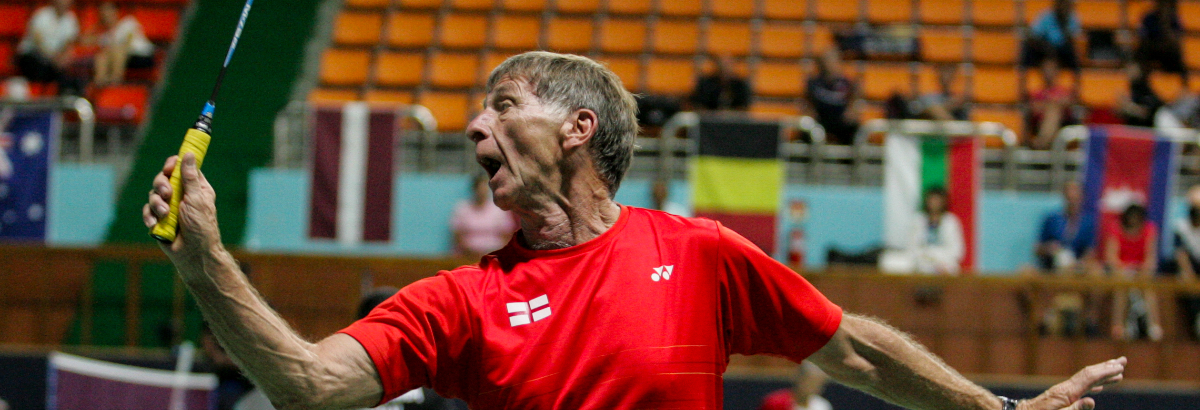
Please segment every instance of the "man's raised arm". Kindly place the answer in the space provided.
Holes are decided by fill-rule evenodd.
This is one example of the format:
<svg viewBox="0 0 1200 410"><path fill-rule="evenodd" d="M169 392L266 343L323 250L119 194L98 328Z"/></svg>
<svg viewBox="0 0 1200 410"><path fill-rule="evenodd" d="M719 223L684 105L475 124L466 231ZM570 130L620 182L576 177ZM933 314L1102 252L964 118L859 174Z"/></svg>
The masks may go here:
<svg viewBox="0 0 1200 410"><path fill-rule="evenodd" d="M1002 399L966 379L902 333L878 321L861 316L845 314L840 327L829 343L809 358L835 380L901 406L914 409L959 409L1006 410ZM1094 400L1083 395L1101 391L1103 387L1121 381L1126 359L1122 357L1086 367L1067 380L1051 388L1036 398L1020 401L1017 408L1021 410L1089 410L1095 407Z"/></svg>
<svg viewBox="0 0 1200 410"><path fill-rule="evenodd" d="M182 197L179 218L179 235L173 243L160 246L175 265L217 338L244 372L267 394L275 406L282 409L367 407L377 404L383 390L375 366L362 346L349 335L336 334L314 344L300 337L277 313L270 309L247 279L230 253L221 244L215 209L215 192L197 168L194 157L189 153L182 159ZM176 164L177 157L170 157L154 181L148 202L143 208L144 223L150 228L166 213L171 191L168 179Z"/></svg>

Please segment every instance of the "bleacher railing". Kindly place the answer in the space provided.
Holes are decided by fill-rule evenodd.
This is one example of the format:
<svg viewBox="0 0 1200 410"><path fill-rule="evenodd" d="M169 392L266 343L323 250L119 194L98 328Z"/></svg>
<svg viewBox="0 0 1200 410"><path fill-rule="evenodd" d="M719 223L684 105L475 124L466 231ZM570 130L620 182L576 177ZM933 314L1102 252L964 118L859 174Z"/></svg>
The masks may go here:
<svg viewBox="0 0 1200 410"><path fill-rule="evenodd" d="M1011 159L1018 144L1018 139L1016 133L1001 123L993 122L912 120L897 120L875 119L861 124L855 136L851 152L853 182L858 183L865 182L861 170L867 155L865 151L871 145L869 141L872 135L883 133L896 133L908 135L919 134L932 134L956 137L997 138L1003 143L1002 156L1003 170L1000 184L1006 188L1015 187L1014 164Z"/></svg>
<svg viewBox="0 0 1200 410"><path fill-rule="evenodd" d="M313 121L312 114L316 107L334 105L301 101L291 101L276 117L274 125L274 154L272 166L276 168L308 168L311 157L311 145ZM429 109L420 105L406 105L378 104L372 103L372 108L384 107L394 109L398 121L410 120L417 126L413 129L402 126L397 128L397 137L393 148L397 153L405 147L415 148L416 160L421 170L433 167L437 160L437 151L440 137L437 132L438 122ZM412 156L393 155L397 162L396 170L402 169L402 163ZM470 161L474 164L474 156L472 151Z"/></svg>
<svg viewBox="0 0 1200 410"><path fill-rule="evenodd" d="M77 161L84 163L92 163L95 159L95 115L91 102L84 98L78 97L63 97L61 98L43 99L28 101L6 101L0 102L0 130L6 128L9 116L15 111L24 110L56 110L64 112L73 112L78 119L79 127L79 139L73 139L63 138L64 131L59 127L60 135L52 136L57 143L58 150L54 153L55 159L61 161L70 158L64 158L63 152L78 152Z"/></svg>
<svg viewBox="0 0 1200 410"><path fill-rule="evenodd" d="M1082 142L1088 138L1089 134L1088 127L1083 125L1071 125L1060 129L1053 140L1051 150L1052 154L1051 181L1053 190L1058 190L1068 181L1066 168L1068 164L1073 163L1079 164L1082 160L1082 153L1069 149L1074 145ZM1184 128L1156 129L1159 134L1167 137L1183 145L1195 144L1200 145L1200 130Z"/></svg>

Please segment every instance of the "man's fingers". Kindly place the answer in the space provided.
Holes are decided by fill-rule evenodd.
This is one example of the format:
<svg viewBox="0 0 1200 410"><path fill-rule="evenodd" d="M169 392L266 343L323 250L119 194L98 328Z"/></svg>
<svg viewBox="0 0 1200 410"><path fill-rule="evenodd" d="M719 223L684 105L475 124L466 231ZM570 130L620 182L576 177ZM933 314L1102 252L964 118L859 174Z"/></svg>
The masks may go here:
<svg viewBox="0 0 1200 410"><path fill-rule="evenodd" d="M183 181L189 185L194 182L199 182L199 172L197 168L194 154L190 153L187 153L183 155L181 175Z"/></svg>
<svg viewBox="0 0 1200 410"><path fill-rule="evenodd" d="M1090 390L1091 387L1112 378L1119 377L1123 372L1127 360L1124 356L1120 358L1111 360L1086 367L1074 375L1070 380L1082 391Z"/></svg>
<svg viewBox="0 0 1200 410"><path fill-rule="evenodd" d="M148 203L143 206L143 217L144 223L147 228L153 228L157 223L157 219L150 211L150 204Z"/></svg>
<svg viewBox="0 0 1200 410"><path fill-rule="evenodd" d="M178 155L174 155L169 157L164 164L162 174L168 177L171 175L176 165L179 158Z"/></svg>

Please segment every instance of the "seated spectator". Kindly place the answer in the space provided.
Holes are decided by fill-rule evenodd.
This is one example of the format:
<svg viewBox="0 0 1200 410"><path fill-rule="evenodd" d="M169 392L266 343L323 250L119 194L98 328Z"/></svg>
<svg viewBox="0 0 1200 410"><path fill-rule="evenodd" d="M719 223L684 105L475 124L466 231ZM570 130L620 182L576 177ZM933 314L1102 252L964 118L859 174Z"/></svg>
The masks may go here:
<svg viewBox="0 0 1200 410"><path fill-rule="evenodd" d="M859 120L861 108L860 91L856 84L842 74L839 51L832 48L823 53L819 61L817 75L807 80L805 99L816 119L825 129L827 142L835 144L851 144L859 127Z"/></svg>
<svg viewBox="0 0 1200 410"><path fill-rule="evenodd" d="M935 92L923 95L911 103L910 111L916 113L919 118L942 121L957 120L969 120L969 112L964 94L953 91L953 84L958 72L957 65L943 65L938 67L937 74L939 89Z"/></svg>
<svg viewBox="0 0 1200 410"><path fill-rule="evenodd" d="M1029 68L1042 66L1043 62L1050 59L1056 60L1064 67L1073 71L1075 78L1075 84L1079 84L1081 75L1081 67L1075 44L1076 39L1082 38L1082 31L1080 21L1073 9L1071 0L1055 0L1052 9L1041 12L1031 24L1029 35L1023 43L1020 63L1018 67L1019 73L1019 86L1025 95L1026 73Z"/></svg>
<svg viewBox="0 0 1200 410"><path fill-rule="evenodd" d="M517 227L511 214L502 210L493 203L486 174L477 174L472 180L472 199L459 202L453 210L451 222L454 239L454 248L456 255L471 258L475 258L499 249L505 245Z"/></svg>
<svg viewBox="0 0 1200 410"><path fill-rule="evenodd" d="M109 0L99 6L100 25L103 30L99 39L100 51L95 55L93 84L101 87L122 82L127 68L132 69L151 68L154 64L154 46L145 35L141 26L137 19L130 15L120 17L117 6Z"/></svg>
<svg viewBox="0 0 1200 410"><path fill-rule="evenodd" d="M77 92L77 86L66 78L63 71L71 64L71 47L77 39L79 32L79 25L75 13L71 10L72 0L53 0L52 4L37 9L28 22L26 32L17 47L16 63L19 74L36 83L58 83L60 93Z"/></svg>
<svg viewBox="0 0 1200 410"><path fill-rule="evenodd" d="M759 406L758 410L832 410L831 403L820 395L829 377L815 365L807 361L803 361L798 368L792 388L778 390L765 397Z"/></svg>
<svg viewBox="0 0 1200 410"><path fill-rule="evenodd" d="M1075 112L1077 102L1075 90L1059 84L1057 80L1059 68L1056 60L1051 58L1042 62L1042 73L1044 80L1044 87L1032 94L1028 102L1030 111L1028 118L1030 133L1035 136L1030 142L1031 147L1037 149L1046 149L1050 148L1057 133L1063 126L1080 123Z"/></svg>
<svg viewBox="0 0 1200 410"><path fill-rule="evenodd" d="M1117 112L1127 125L1149 127L1153 127L1156 113L1164 104L1149 83L1149 73L1140 61L1134 60L1128 62L1125 67L1129 80L1129 94L1121 96L1118 102Z"/></svg>
<svg viewBox="0 0 1200 410"><path fill-rule="evenodd" d="M1189 79L1188 70L1184 62L1182 47L1182 41L1184 32L1183 27L1177 12L1177 5L1176 0L1155 0L1155 7L1143 17L1141 26L1138 32L1138 43L1135 53L1135 58L1147 65L1147 70L1156 66L1165 72L1180 74L1184 89L1189 89Z"/></svg>
<svg viewBox="0 0 1200 410"><path fill-rule="evenodd" d="M743 78L735 73L732 58L728 56L709 56L712 63L712 72L697 79L695 89L690 99L695 109L712 110L745 110L749 107L752 94L748 82Z"/></svg>
<svg viewBox="0 0 1200 410"><path fill-rule="evenodd" d="M886 251L881 257L880 262L881 269L889 273L908 273L954 275L959 273L962 261L965 256L965 245L961 223L955 215L948 211L948 200L946 191L938 186L926 190L923 201L923 211L912 228L911 239L906 249Z"/></svg>
<svg viewBox="0 0 1200 410"><path fill-rule="evenodd" d="M1039 267L1044 271L1061 271L1079 267L1078 262L1091 256L1095 232L1093 224L1082 216L1082 192L1079 184L1073 181L1065 185L1062 192L1064 203L1063 210L1047 214L1043 221L1035 251Z"/></svg>
<svg viewBox="0 0 1200 410"><path fill-rule="evenodd" d="M1123 211L1117 221L1106 228L1102 237L1102 248L1105 266L1112 277L1122 280L1151 280L1157 269L1157 229L1152 222L1147 220L1145 207L1138 204L1131 204ZM1126 340L1144 337L1157 341L1163 337L1163 330L1159 323L1157 301L1154 291L1133 288L1126 290L1119 290L1114 293L1111 326L1112 337L1119 340Z"/></svg>
<svg viewBox="0 0 1200 410"><path fill-rule="evenodd" d="M1174 227L1175 233L1175 248L1173 260L1166 261L1163 271L1175 274L1177 280L1182 283L1196 283L1197 271L1200 267L1200 186L1193 186L1189 191L1188 199L1189 205L1187 217L1177 221ZM1183 323L1190 337L1200 339L1200 295L1185 295L1178 296L1177 302L1180 306L1180 310L1184 317Z"/></svg>

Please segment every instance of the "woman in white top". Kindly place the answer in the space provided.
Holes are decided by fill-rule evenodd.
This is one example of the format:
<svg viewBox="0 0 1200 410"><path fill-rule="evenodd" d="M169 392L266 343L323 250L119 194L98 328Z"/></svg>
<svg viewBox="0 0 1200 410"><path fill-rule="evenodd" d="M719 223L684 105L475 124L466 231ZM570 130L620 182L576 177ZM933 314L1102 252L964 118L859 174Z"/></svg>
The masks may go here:
<svg viewBox="0 0 1200 410"><path fill-rule="evenodd" d="M132 16L120 17L118 10L114 3L110 1L102 3L99 9L101 27L104 31L100 35L99 41L101 48L95 58L95 76L92 82L99 87L119 83L123 80L126 68L148 68L154 66L154 45L147 39L139 22Z"/></svg>
<svg viewBox="0 0 1200 410"><path fill-rule="evenodd" d="M19 73L31 82L42 83L61 81L63 77L63 69L69 65L71 46L77 39L79 32L79 25L75 14L71 10L72 0L54 0L52 4L40 8L35 11L28 22L26 32L18 46L17 66Z"/></svg>
<svg viewBox="0 0 1200 410"><path fill-rule="evenodd" d="M927 274L959 274L961 261L965 255L965 248L961 224L957 217L948 211L947 193L943 188L933 187L926 192L924 198L924 211L917 219L917 224L914 228L910 251L914 254L917 272Z"/></svg>

